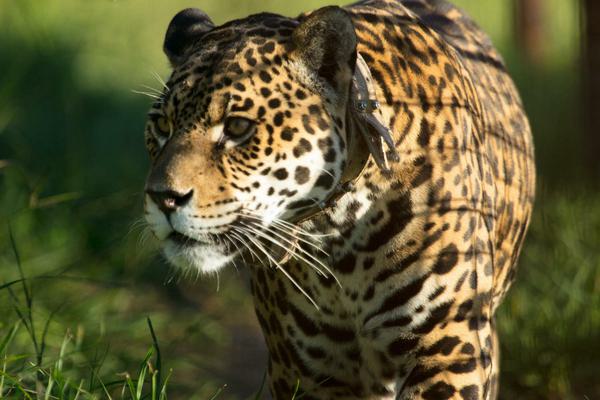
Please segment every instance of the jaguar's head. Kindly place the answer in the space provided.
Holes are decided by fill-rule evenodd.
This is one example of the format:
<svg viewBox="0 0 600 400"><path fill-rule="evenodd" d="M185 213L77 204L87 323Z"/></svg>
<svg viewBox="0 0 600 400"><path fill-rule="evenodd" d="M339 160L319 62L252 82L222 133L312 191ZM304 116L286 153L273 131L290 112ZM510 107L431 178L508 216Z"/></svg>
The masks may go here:
<svg viewBox="0 0 600 400"><path fill-rule="evenodd" d="M346 12L337 7L326 7L298 20L271 14L259 14L216 27L204 13L195 9L184 10L174 17L167 30L164 47L173 69L162 96L151 108L145 133L146 144L151 158L151 165L146 184L145 208L146 218L156 237L161 241L165 255L176 266L206 272L216 270L227 264L239 254L242 242L264 242L266 232L283 234L289 222L329 197L340 180L347 159L345 123L346 109L356 57L356 38L352 22Z"/></svg>

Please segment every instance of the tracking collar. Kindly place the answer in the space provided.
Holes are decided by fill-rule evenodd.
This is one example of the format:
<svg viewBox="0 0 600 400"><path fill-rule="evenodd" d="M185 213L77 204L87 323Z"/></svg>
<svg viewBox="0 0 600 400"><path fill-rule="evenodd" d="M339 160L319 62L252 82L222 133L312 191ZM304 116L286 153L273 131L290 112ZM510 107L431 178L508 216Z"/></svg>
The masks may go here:
<svg viewBox="0 0 600 400"><path fill-rule="evenodd" d="M399 162L399 156L395 148L390 129L385 124L380 104L376 96L376 91L371 73L363 57L357 51L356 65L352 81L352 86L350 92L350 100L347 105L346 122L347 161L339 183L329 196L319 204L308 209L295 219L297 223L305 221L322 212L333 205L340 197L351 190L366 168L369 159L372 155L374 161L382 172L390 172L390 161Z"/></svg>
<svg viewBox="0 0 600 400"><path fill-rule="evenodd" d="M324 201L307 209L291 221L296 224L306 221L322 213L333 205L339 198L353 189L355 184L363 173L371 156L381 171L390 173L390 161L399 162L399 156L395 148L390 129L385 124L379 101L377 100L376 93L371 73L362 56L357 51L357 57L346 115L346 133L347 155L346 164L339 183ZM298 240L290 238L295 243L288 249L274 249L274 257L278 259L278 263L284 263L294 255ZM387 151L383 148L387 147Z"/></svg>

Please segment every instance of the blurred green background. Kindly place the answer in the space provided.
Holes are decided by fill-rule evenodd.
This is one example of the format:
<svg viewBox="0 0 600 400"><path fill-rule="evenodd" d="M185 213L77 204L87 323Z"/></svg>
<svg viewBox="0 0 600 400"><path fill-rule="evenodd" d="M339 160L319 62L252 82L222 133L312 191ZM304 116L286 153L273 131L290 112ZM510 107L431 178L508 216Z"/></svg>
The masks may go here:
<svg viewBox="0 0 600 400"><path fill-rule="evenodd" d="M0 397L33 398L51 383L50 398L73 398L78 386L83 397L132 398L128 389L122 394L129 376L134 385L141 369L140 365L153 343L145 318L151 317L161 349L163 380L172 369L167 389L170 397L208 399L220 390L219 399L248 398L260 388L265 369L266 353L253 313L244 271L225 271L218 279L206 278L197 282L179 281L158 254L154 244L142 234L142 188L148 161L143 144L145 114L151 99L134 92L161 88L156 76L167 77L169 67L161 50L164 31L172 15L189 5L202 8L218 23L264 10L293 16L302 11L337 2L318 0L295 2L247 0L196 1L120 0L0 0ZM513 3L507 0L456 0L484 27L504 56L522 94L535 133L539 184L534 220L521 258L518 279L498 315L502 346L502 399L600 399L600 196L597 182L586 173L583 157L585 148L582 100L580 13L577 0L545 0L543 14L544 52L532 62L520 44ZM18 264L27 280L22 286ZM152 356L152 366L157 369L155 352Z"/></svg>

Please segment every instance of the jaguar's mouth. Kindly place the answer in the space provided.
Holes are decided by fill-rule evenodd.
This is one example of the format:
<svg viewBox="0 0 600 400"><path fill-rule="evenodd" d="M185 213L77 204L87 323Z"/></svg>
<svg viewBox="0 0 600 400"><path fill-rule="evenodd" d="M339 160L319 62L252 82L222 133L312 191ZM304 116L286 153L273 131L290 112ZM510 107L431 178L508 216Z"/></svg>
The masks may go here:
<svg viewBox="0 0 600 400"><path fill-rule="evenodd" d="M192 232L182 232L179 226L170 224L170 232L166 235L164 240L182 247L211 246L225 248L232 250L231 245L233 240L232 236L234 236L239 228L250 221L238 216L236 219L227 223L208 228L200 229L193 227L185 227L184 231L190 230Z"/></svg>
<svg viewBox="0 0 600 400"><path fill-rule="evenodd" d="M257 225L255 221L249 218L245 219L239 218L234 222L222 227L216 232L194 232L194 237L177 230L171 230L163 240L163 253L171 263L184 269L190 268L206 272L217 270L236 259L240 258L245 262L262 264L270 260L282 260L294 244L291 238L285 232L277 231L273 234L269 230Z"/></svg>
<svg viewBox="0 0 600 400"><path fill-rule="evenodd" d="M163 245L163 252L167 259L174 265L184 270L195 270L201 272L211 272L222 268L231 262L236 256L236 251L229 246L229 242L223 240L222 235L214 234L204 234L198 238L193 238L179 232L173 231L168 236Z"/></svg>
<svg viewBox="0 0 600 400"><path fill-rule="evenodd" d="M218 236L213 234L208 237L205 240L193 238L185 235L177 231L173 231L168 237L168 239L174 242L179 245L184 246L190 246L203 245L207 246L210 245L214 245L217 241L210 237L211 236Z"/></svg>

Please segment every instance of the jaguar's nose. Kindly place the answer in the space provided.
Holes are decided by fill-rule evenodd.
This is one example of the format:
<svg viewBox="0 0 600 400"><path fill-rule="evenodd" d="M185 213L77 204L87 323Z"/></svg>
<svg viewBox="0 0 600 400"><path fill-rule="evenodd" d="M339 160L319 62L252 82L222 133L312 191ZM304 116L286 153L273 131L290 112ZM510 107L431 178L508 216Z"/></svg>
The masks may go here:
<svg viewBox="0 0 600 400"><path fill-rule="evenodd" d="M193 195L193 189L184 194L169 190L164 191L146 190L146 192L155 203L162 212L168 215L179 208L185 206L189 202Z"/></svg>

